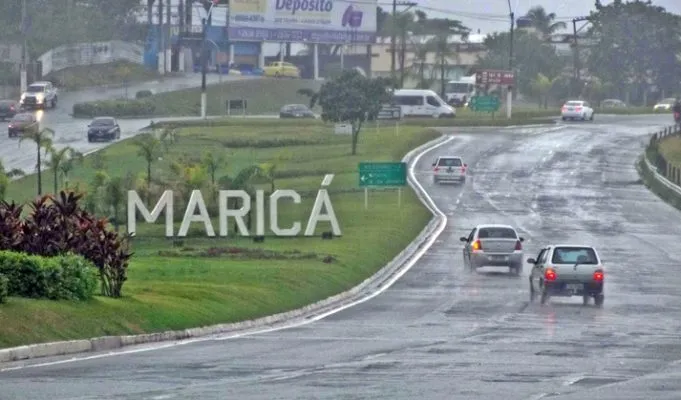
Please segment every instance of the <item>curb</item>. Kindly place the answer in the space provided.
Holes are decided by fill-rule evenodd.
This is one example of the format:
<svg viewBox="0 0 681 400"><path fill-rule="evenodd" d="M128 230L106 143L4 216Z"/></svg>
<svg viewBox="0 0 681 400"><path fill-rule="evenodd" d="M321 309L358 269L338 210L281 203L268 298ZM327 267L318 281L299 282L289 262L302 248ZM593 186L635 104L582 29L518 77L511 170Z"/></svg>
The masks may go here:
<svg viewBox="0 0 681 400"><path fill-rule="evenodd" d="M415 239L379 271L358 285L347 291L298 309L253 320L173 331L137 335L107 336L88 339L34 344L0 350L0 364L21 360L118 349L127 346L189 339L228 333L237 333L257 328L274 328L278 324L311 321L321 318L331 310L349 306L371 293L391 284L390 280L399 278L400 274L406 272L403 268L434 235L441 233L440 225L446 224L446 218L424 194L424 190L410 172L407 180L421 202L431 211L433 217ZM443 135L412 150L403 157L402 161L410 164L416 155L436 147L451 139L448 135Z"/></svg>

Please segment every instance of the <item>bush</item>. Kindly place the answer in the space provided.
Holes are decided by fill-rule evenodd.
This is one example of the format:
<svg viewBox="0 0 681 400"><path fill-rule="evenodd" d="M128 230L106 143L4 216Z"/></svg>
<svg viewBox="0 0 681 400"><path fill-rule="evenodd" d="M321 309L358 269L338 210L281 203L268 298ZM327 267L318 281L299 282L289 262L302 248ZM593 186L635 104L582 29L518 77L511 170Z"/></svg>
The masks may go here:
<svg viewBox="0 0 681 400"><path fill-rule="evenodd" d="M153 94L151 90L139 90L141 91L137 91L135 97L137 99L142 99L144 98L151 97Z"/></svg>
<svg viewBox="0 0 681 400"><path fill-rule="evenodd" d="M45 298L53 300L86 300L92 298L97 287L98 277L97 271L94 265L83 257L71 254L62 255L54 257L45 257L9 251L0 251L0 274L6 278L7 295L35 298Z"/></svg>
<svg viewBox="0 0 681 400"><path fill-rule="evenodd" d="M147 99L138 99L134 100L106 100L77 103L73 105L73 117L96 117L100 116L123 117L140 117L153 115L156 109L155 105Z"/></svg>
<svg viewBox="0 0 681 400"><path fill-rule="evenodd" d="M6 303L8 295L9 295L8 288L9 279L4 275L0 273L0 304Z"/></svg>
<svg viewBox="0 0 681 400"><path fill-rule="evenodd" d="M63 256L69 253L81 255L99 270L99 277L102 283L102 295L120 298L123 284L127 279L127 267L132 253L127 252L127 238L122 237L108 227L107 219L98 219L78 205L82 195L61 191L58 200L46 195L30 203L32 210L24 221L18 219L23 207L0 201L0 216L11 216L6 221L0 221L0 250L11 251L18 251L31 255L46 257ZM28 297L41 297L46 290L40 281L30 281L30 278L15 279L10 273L10 293L22 293ZM70 270L67 266L58 263L56 267L44 267L59 271ZM77 277L78 273L72 271L70 276ZM26 285L26 287L17 287L13 285ZM10 226L14 227L15 231L9 230ZM23 268L39 268L35 266ZM35 294L32 290L40 292Z"/></svg>

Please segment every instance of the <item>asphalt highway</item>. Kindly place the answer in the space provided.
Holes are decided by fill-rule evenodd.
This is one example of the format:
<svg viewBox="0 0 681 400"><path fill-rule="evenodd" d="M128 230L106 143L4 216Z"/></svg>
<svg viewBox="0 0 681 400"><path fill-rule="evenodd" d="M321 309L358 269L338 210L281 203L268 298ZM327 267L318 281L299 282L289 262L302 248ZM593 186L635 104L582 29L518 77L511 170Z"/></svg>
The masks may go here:
<svg viewBox="0 0 681 400"><path fill-rule="evenodd" d="M238 338L210 340L161 349L70 361L65 357L11 364L18 369L0 371L0 400L123 399L519 399L676 399L681 391L680 371L681 349L681 254L679 212L662 202L639 183L634 163L654 126L668 125L669 116L631 117L600 117L594 122L561 124L550 128L473 129L457 128L449 131L456 139L424 156L416 167L417 175L440 209L448 216L448 226L431 250L393 286L374 299L310 324L296 328ZM535 256L540 246L551 243L583 243L596 246L607 267L605 307L582 306L580 298L567 299L553 298L548 305L529 304L527 268L520 277L509 276L506 270L483 269L473 275L463 270L460 236L466 236L477 223L506 223L516 226L525 238L525 258ZM429 166L437 155L462 155L470 167L469 181L463 186L433 184Z"/></svg>
<svg viewBox="0 0 681 400"><path fill-rule="evenodd" d="M42 127L46 127L56 131L53 139L55 148L61 148L69 146L80 152L90 152L106 146L110 143L87 143L87 129L88 119L76 119L70 116L74 103L95 100L122 98L126 96L133 97L138 90L150 89L157 93L201 86L201 74L190 73L185 76L179 77L166 78L162 81L154 81L131 85L127 88L94 88L73 92L58 92L59 100L56 109L51 109L34 111L38 117ZM0 124L0 158L4 164L5 168L19 168L28 173L34 173L37 161L36 149L34 144L28 141L18 144L18 138L9 138L6 131L7 122ZM121 139L133 136L141 129L149 125L151 119L120 119L119 123L122 129ZM258 77L238 76L223 76L223 81L246 79L259 79ZM218 84L219 76L215 74L208 74L207 79L208 84ZM155 122L169 118L152 118Z"/></svg>

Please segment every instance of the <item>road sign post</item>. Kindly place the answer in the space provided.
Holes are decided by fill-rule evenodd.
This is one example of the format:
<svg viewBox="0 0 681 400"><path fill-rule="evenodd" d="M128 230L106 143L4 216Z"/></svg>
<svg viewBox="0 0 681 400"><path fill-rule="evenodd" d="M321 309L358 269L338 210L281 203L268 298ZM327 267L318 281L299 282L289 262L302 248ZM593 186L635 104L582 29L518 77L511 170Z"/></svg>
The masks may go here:
<svg viewBox="0 0 681 400"><path fill-rule="evenodd" d="M512 115L512 89L515 83L515 76L513 71L503 70L481 70L476 72L476 85L501 85L507 87L507 100L506 104L507 118L510 119Z"/></svg>
<svg viewBox="0 0 681 400"><path fill-rule="evenodd" d="M398 187L398 207L401 206L401 188L407 184L407 164L403 162L363 162L358 165L359 173L359 186L364 189L364 203L365 209L368 209L368 189L374 187Z"/></svg>

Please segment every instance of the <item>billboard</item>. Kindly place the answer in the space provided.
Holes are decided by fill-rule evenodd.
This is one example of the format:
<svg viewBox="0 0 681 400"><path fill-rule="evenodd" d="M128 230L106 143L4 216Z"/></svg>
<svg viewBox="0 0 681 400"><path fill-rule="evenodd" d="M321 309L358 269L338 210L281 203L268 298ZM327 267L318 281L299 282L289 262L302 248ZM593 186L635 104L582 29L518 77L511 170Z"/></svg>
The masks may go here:
<svg viewBox="0 0 681 400"><path fill-rule="evenodd" d="M345 0L231 0L228 33L231 41L258 41L332 43L353 43L374 44L376 36L376 14L377 0L357 2Z"/></svg>

